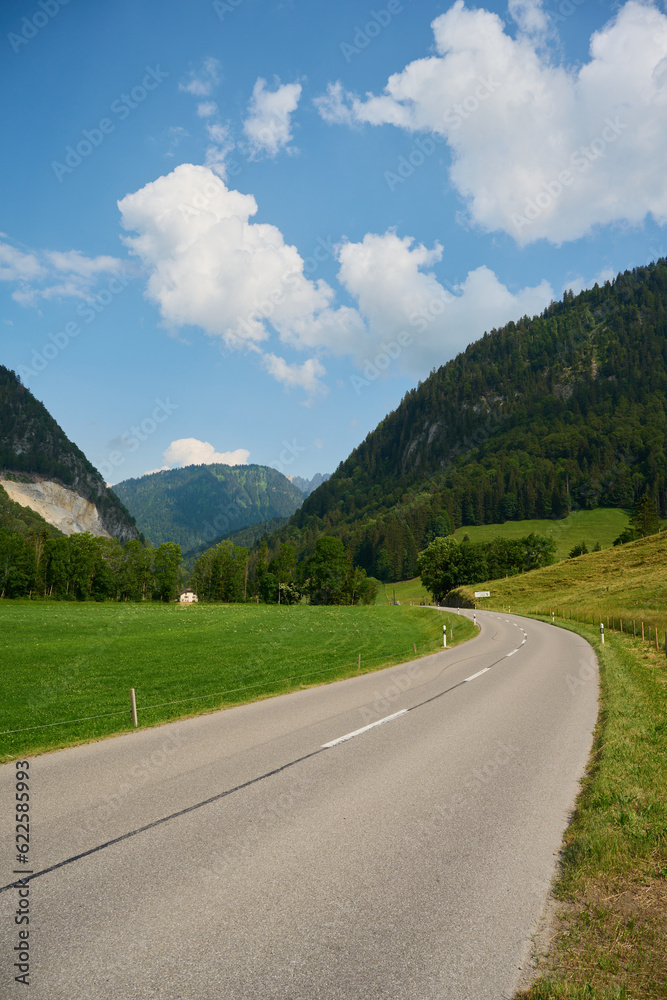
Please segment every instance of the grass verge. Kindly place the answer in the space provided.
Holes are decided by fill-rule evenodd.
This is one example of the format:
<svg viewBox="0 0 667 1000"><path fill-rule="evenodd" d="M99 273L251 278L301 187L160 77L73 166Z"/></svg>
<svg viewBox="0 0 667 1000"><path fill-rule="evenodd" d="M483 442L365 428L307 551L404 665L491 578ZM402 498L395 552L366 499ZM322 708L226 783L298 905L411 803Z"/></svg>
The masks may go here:
<svg viewBox="0 0 667 1000"><path fill-rule="evenodd" d="M130 687L136 690L140 727L148 726L351 676L358 672L359 653L362 673L431 653L441 647L443 621L454 628L453 644L472 637L477 631L466 618L422 608L380 607L331 607L247 605L160 605L1 601L0 606L0 761L6 761L131 730ZM68 725L49 725L64 720Z"/></svg>
<svg viewBox="0 0 667 1000"><path fill-rule="evenodd" d="M577 804L574 819L565 836L561 872L553 890L559 905L556 930L549 953L540 960L540 976L529 989L516 995L524 1000L648 1000L667 997L667 673L665 655L625 634L607 635L604 647L600 643L598 627L560 623L588 639L599 658L601 707L589 766ZM573 695L578 685L590 682L583 678L573 679Z"/></svg>

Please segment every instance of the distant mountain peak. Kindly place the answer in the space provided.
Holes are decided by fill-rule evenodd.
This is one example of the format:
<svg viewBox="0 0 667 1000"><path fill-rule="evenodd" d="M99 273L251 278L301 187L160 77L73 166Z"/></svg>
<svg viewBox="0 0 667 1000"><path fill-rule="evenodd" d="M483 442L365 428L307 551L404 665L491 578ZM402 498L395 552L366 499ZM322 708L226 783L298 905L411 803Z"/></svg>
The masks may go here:
<svg viewBox="0 0 667 1000"><path fill-rule="evenodd" d="M304 497L307 497L324 482L328 481L331 477L330 473L325 474L317 473L309 480L299 476L287 476L286 478L304 494Z"/></svg>

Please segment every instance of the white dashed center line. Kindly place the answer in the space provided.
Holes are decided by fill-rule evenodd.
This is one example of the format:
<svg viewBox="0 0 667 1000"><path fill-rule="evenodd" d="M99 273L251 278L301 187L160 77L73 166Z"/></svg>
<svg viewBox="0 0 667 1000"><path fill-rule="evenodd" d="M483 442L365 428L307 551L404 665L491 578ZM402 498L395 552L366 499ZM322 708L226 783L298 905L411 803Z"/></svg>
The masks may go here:
<svg viewBox="0 0 667 1000"><path fill-rule="evenodd" d="M487 667L464 679L464 682L468 682L480 676L486 672L491 668Z"/></svg>
<svg viewBox="0 0 667 1000"><path fill-rule="evenodd" d="M353 738L369 730L394 719L406 713L408 709L403 709L391 715L345 735L321 746L321 748L330 748Z"/></svg>

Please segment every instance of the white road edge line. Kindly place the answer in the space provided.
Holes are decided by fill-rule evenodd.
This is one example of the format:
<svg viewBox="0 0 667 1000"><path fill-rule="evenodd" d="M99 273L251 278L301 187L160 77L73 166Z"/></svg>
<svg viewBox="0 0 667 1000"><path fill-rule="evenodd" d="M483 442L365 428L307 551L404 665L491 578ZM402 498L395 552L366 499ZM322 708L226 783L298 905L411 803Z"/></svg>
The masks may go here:
<svg viewBox="0 0 667 1000"><path fill-rule="evenodd" d="M394 719L406 713L408 709L403 709L391 715L345 735L321 746L321 748L330 748L353 738L369 730Z"/></svg>
<svg viewBox="0 0 667 1000"><path fill-rule="evenodd" d="M506 657L509 657L513 655L519 650L517 649L515 649L507 654L506 653Z"/></svg>
<svg viewBox="0 0 667 1000"><path fill-rule="evenodd" d="M464 682L468 682L480 676L489 670L490 670L490 667L487 667L472 675L464 679Z"/></svg>

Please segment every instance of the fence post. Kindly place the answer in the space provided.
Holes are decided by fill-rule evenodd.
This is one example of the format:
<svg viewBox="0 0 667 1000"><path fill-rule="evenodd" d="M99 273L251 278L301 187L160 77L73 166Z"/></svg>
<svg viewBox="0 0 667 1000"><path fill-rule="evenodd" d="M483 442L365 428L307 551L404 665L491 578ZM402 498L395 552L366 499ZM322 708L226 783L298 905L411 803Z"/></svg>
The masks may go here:
<svg viewBox="0 0 667 1000"><path fill-rule="evenodd" d="M644 623L642 620L641 624L642 640L646 639L645 638L644 629Z"/></svg>
<svg viewBox="0 0 667 1000"><path fill-rule="evenodd" d="M136 706L136 702L135 689L131 689L131 709L132 713L133 727L138 727L137 710Z"/></svg>
<svg viewBox="0 0 667 1000"><path fill-rule="evenodd" d="M361 666L361 653L359 653L358 656L358 669L360 672Z"/></svg>
<svg viewBox="0 0 667 1000"><path fill-rule="evenodd" d="M413 642L413 647L414 653L416 656L416 644L417 643Z"/></svg>
<svg viewBox="0 0 667 1000"><path fill-rule="evenodd" d="M655 634L655 642L656 650L658 651L659 650L659 646L658 629L656 625Z"/></svg>

